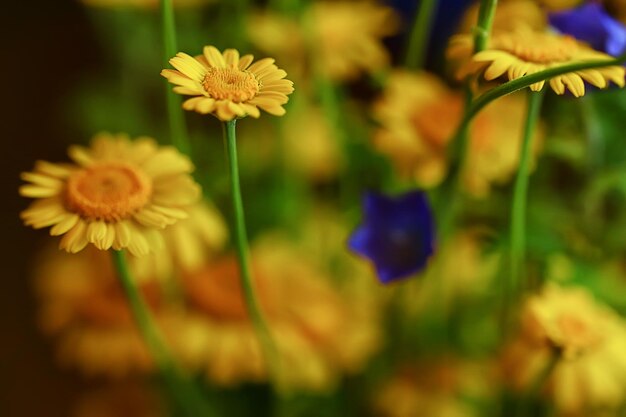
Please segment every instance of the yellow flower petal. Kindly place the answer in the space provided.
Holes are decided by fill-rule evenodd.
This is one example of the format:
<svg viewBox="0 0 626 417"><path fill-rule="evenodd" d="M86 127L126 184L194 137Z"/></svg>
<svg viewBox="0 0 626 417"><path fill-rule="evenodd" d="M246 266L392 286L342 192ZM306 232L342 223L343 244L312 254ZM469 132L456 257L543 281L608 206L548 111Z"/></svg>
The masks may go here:
<svg viewBox="0 0 626 417"><path fill-rule="evenodd" d="M226 65L224 58L218 49L212 46L204 46L203 53L205 58L212 67L219 68L224 68Z"/></svg>

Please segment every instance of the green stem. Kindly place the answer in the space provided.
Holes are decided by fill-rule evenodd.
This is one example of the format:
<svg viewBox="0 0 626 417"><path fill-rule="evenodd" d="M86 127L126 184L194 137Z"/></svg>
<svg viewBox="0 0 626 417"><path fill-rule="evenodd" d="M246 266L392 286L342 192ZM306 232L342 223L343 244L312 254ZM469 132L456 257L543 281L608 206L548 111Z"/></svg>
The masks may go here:
<svg viewBox="0 0 626 417"><path fill-rule="evenodd" d="M181 97L177 94L173 92L168 83L166 83L167 110L169 123L170 135L170 139L175 147L183 153L189 155L191 151L185 119L184 112L181 105ZM162 22L162 27L164 58L164 66L169 67L169 59L173 57L177 52L177 44L174 14L172 0L160 0L160 7Z"/></svg>
<svg viewBox="0 0 626 417"><path fill-rule="evenodd" d="M516 291L522 288L521 280L525 275L526 241L526 214L530 165L531 153L536 125L538 120L544 92L530 92L528 99L528 107L521 148L519 165L514 187L511 215L510 255L510 270L511 290Z"/></svg>
<svg viewBox="0 0 626 417"><path fill-rule="evenodd" d="M434 19L434 15L437 8L437 0L420 0L419 4L416 11L415 17L410 36L405 59L405 65L410 69L418 69L423 67Z"/></svg>
<svg viewBox="0 0 626 417"><path fill-rule="evenodd" d="M441 240L445 241L452 229L457 213L461 198L462 174L466 162L469 145L469 131L472 118L466 116L471 112L473 101L473 94L468 80L465 84L465 95L464 118L452 139L449 153L450 159L450 168L438 202L438 212L442 213L439 225ZM485 48L494 18L497 0L482 0L479 9L474 46L474 53L479 52Z"/></svg>
<svg viewBox="0 0 626 417"><path fill-rule="evenodd" d="M532 406L538 397L542 389L558 364L560 357L559 352L555 350L556 351L551 352L550 357L544 368L539 372L526 391L521 397L521 401L514 414L517 416L525 416L532 417L535 415L533 412Z"/></svg>
<svg viewBox="0 0 626 417"><path fill-rule="evenodd" d="M626 54L612 60L591 61L580 63L565 65L548 69L513 80L500 85L486 92L474 100L465 112L463 117L457 128L452 140L452 144L464 133L475 116L485 107L492 102L499 98L530 86L538 82L545 81L556 76L577 71L620 65L626 62Z"/></svg>
<svg viewBox="0 0 626 417"><path fill-rule="evenodd" d="M486 92L477 98L472 104L469 110L465 115L461 125L468 122L481 110L487 105L493 101L499 98L542 81L546 81L556 76L588 69L604 68L605 67L622 65L626 60L626 54L615 59L609 60L597 60L571 64L555 67L527 75L500 85Z"/></svg>
<svg viewBox="0 0 626 417"><path fill-rule="evenodd" d="M474 29L475 33L474 38L474 52L476 53L486 49L494 18L498 0L482 0L480 5L477 25Z"/></svg>
<svg viewBox="0 0 626 417"><path fill-rule="evenodd" d="M247 236L242 198L240 186L236 140L236 119L223 123L224 139L227 152L231 183L231 189L235 226L235 242L240 272L240 281L247 309L265 357L268 370L274 373L274 377L278 377L278 353L271 335L264 319L260 304L257 298L251 273L250 267Z"/></svg>
<svg viewBox="0 0 626 417"><path fill-rule="evenodd" d="M120 251L111 251L118 278L124 292L129 303L132 314L143 339L146 343L156 364L179 407L183 410L188 417L195 417L199 415L207 416L214 416L213 410L208 405L202 395L192 381L185 377L170 352L159 329L156 324L149 309L139 291L131 274L124 252Z"/></svg>

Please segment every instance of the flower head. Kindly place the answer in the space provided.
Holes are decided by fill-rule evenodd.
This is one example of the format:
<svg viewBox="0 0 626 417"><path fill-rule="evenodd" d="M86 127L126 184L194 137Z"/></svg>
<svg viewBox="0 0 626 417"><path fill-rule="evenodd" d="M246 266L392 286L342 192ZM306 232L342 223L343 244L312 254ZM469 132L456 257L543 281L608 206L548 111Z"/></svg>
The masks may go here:
<svg viewBox="0 0 626 417"><path fill-rule="evenodd" d="M177 70L164 69L161 73L170 83L175 84L174 91L183 95L195 96L183 102L183 109L196 111L202 114L212 114L222 121L228 121L238 117L252 116L256 118L260 116L259 108L271 114L279 116L285 114L285 109L281 106L289 101L287 95L293 93L293 83L285 78L286 72L274 65L274 59L266 58L253 63L253 55L239 56L239 51L232 49L226 49L223 54L213 46L205 46L202 56L193 57L181 52L169 61Z"/></svg>
<svg viewBox="0 0 626 417"><path fill-rule="evenodd" d="M292 241L276 235L268 235L253 245L251 253L258 296L273 334L281 359L281 381L285 390L303 390L324 391L334 388L341 374L359 371L379 346L378 313L370 301L372 293L360 293L347 285L339 288L332 285L319 261L311 257L310 252L299 249ZM246 382L259 382L267 380L267 369L262 356L262 351L245 306L238 276L238 267L234 256L230 255L207 265L201 270L183 276L182 285L189 302L188 325L195 328L192 339L181 338L177 342L192 360L204 367L207 378L219 385L231 386Z"/></svg>
<svg viewBox="0 0 626 417"><path fill-rule="evenodd" d="M91 243L101 250L114 249L119 250L127 248L133 255L142 256L161 246L162 238L159 230L187 217L187 208L200 197L200 189L189 174L193 169L192 163L172 147L159 147L151 138L142 138L132 141L125 135L101 134L95 137L90 148L72 146L68 153L74 164L56 164L38 161L33 172L22 173L22 178L29 183L20 188L20 195L38 199L20 214L26 224L37 229L51 226L50 235L61 236L60 248L75 254Z"/></svg>
<svg viewBox="0 0 626 417"><path fill-rule="evenodd" d="M39 323L42 331L56 338L58 357L62 365L79 369L88 375L106 376L110 378L121 378L131 374L153 371L154 364L133 321L131 312L117 279L111 257L105 252L90 247L75 255L57 251L51 251L40 258L34 275L39 304ZM160 323L162 300L159 293L159 285L156 281L145 279L138 283L138 287Z"/></svg>
<svg viewBox="0 0 626 417"><path fill-rule="evenodd" d="M263 51L277 55L286 60L290 60L299 73L309 70L309 66L315 66L315 69L334 81L341 81L354 79L364 72L373 73L387 67L391 59L381 39L399 32L399 20L392 9L369 1L360 2L348 1L315 1L304 12L304 20L308 25L300 25L277 14L266 13L254 15L250 22L251 41Z"/></svg>
<svg viewBox="0 0 626 417"><path fill-rule="evenodd" d="M529 387L546 366L552 355L559 354L559 359L546 384L544 393L552 397L557 408L565 413L585 415L585 411L594 407L614 407L623 402L626 377L626 327L623 319L615 313L595 300L585 288L548 286L539 294L529 298L524 305L521 318L521 331L504 352L503 371L508 382L518 389L525 390Z"/></svg>
<svg viewBox="0 0 626 417"><path fill-rule="evenodd" d="M486 80L494 80L502 76L512 80L547 69L575 63L596 60L607 60L612 59L609 55L593 50L569 36L520 29L513 31L494 34L487 50L475 54L468 63L461 68L458 75L461 79L470 74L483 73ZM585 94L585 81L599 88L606 88L611 81L620 87L624 86L625 69L619 65L601 68L582 70L553 77L549 81L550 87L558 94L564 94L567 88L574 96L579 97ZM529 86L534 91L541 91L546 81L540 81ZM459 37L452 42L463 41Z"/></svg>
<svg viewBox="0 0 626 417"><path fill-rule="evenodd" d="M594 49L605 52L610 55L617 56L623 53L626 49L626 26L619 21L611 17L600 3L594 2L588 2L574 9L553 13L549 15L550 24L560 32L566 34L573 36L577 39L587 43Z"/></svg>
<svg viewBox="0 0 626 417"><path fill-rule="evenodd" d="M389 75L382 97L375 103L373 116L381 125L373 137L374 145L378 151L389 157L400 174L416 182L419 187L428 188L438 185L445 176L448 168L449 142L462 116L463 102L462 94L447 87L441 79L427 73L414 73L395 71ZM492 184L504 182L514 173L518 164L521 137L518 132L523 128L525 113L525 101L520 95L514 94L495 101L476 117L471 127L467 163L468 167L463 174L463 186L474 196L481 197L489 193Z"/></svg>
<svg viewBox="0 0 626 417"><path fill-rule="evenodd" d="M362 225L351 235L349 242L349 247L358 254L368 258L374 263L379 278L384 284L408 276L423 269L426 265L429 258L434 253L434 224L431 212L425 194L420 191L413 191L397 197L388 197L384 195L371 192L365 195L364 202L365 218Z"/></svg>

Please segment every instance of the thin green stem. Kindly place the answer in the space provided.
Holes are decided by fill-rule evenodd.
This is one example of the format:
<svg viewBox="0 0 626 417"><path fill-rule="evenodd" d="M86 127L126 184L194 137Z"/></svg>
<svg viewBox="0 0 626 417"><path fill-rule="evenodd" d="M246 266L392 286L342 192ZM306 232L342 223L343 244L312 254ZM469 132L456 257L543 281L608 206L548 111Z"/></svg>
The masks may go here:
<svg viewBox="0 0 626 417"><path fill-rule="evenodd" d="M437 0L420 0L416 12L410 36L405 58L405 65L410 69L418 69L423 67L426 56L428 43L431 35L432 25L434 21L434 17L437 7Z"/></svg>
<svg viewBox="0 0 626 417"><path fill-rule="evenodd" d="M450 168L438 200L438 211L441 215L439 225L441 240L445 241L452 230L457 213L461 198L462 175L466 161L469 147L469 133L472 117L466 117L471 111L474 97L468 80L465 84L465 95L464 118L455 134L452 138L449 152L450 160ZM474 46L474 53L479 52L485 48L493 21L498 0L482 0L480 4Z"/></svg>
<svg viewBox="0 0 626 417"><path fill-rule="evenodd" d="M247 309L264 354L268 370L274 373L274 377L278 377L278 353L262 312L255 290L250 268L248 244L243 204L240 187L236 138L236 118L223 124L224 137L230 174L232 202L234 211L235 233L235 242L240 272L240 281Z"/></svg>
<svg viewBox="0 0 626 417"><path fill-rule="evenodd" d="M473 119L482 109L492 102L499 98L525 88L529 87L533 84L564 74L588 69L592 69L620 65L626 62L626 54L612 60L592 61L565 65L545 70L510 81L500 85L486 92L474 100L468 108L459 124L453 137L452 142L456 141L461 134L466 130Z"/></svg>
<svg viewBox="0 0 626 417"><path fill-rule="evenodd" d="M185 118L181 103L181 99L179 95L173 92L168 83L166 83L166 87L167 109L171 142L181 152L189 155L191 150ZM162 28L164 59L164 66L169 67L169 59L173 57L177 52L177 46L175 22L172 0L160 0L160 7L162 22Z"/></svg>
<svg viewBox="0 0 626 417"><path fill-rule="evenodd" d="M493 101L501 97L530 86L536 83L548 80L556 76L588 69L593 69L614 66L618 66L626 62L626 54L615 59L609 60L597 60L565 65L548 69L524 76L520 78L502 84L484 93L475 100L469 110L466 114L461 124L467 123L481 110L487 105Z"/></svg>
<svg viewBox="0 0 626 417"><path fill-rule="evenodd" d="M544 94L543 90L542 92L530 92L528 99L528 108L522 141L520 155L520 160L517 174L514 186L511 216L510 250L509 254L510 260L510 270L511 290L516 291L522 288L521 280L525 275L526 245L526 210L527 206L530 163L535 129L538 119Z"/></svg>
<svg viewBox="0 0 626 417"><path fill-rule="evenodd" d="M143 339L146 343L157 366L178 405L188 417L205 416L213 416L214 412L208 405L202 395L192 381L185 377L170 352L159 329L156 324L149 309L137 287L130 271L124 252L120 251L111 251L118 278L129 304L132 314Z"/></svg>
<svg viewBox="0 0 626 417"><path fill-rule="evenodd" d="M474 29L475 32L474 37L474 53L479 52L486 49L494 18L498 0L482 0L479 9L479 13L477 25Z"/></svg>
<svg viewBox="0 0 626 417"><path fill-rule="evenodd" d="M532 406L537 399L542 389L558 364L560 357L559 352L555 350L551 353L547 363L536 376L529 387L523 394L519 405L515 411L515 416L522 416L533 417L534 415Z"/></svg>

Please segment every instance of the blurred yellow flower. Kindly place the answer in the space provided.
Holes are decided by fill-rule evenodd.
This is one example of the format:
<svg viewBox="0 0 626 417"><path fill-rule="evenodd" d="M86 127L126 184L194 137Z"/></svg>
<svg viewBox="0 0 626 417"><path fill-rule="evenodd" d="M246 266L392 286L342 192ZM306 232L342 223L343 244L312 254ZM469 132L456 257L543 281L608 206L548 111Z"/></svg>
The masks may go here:
<svg viewBox="0 0 626 417"><path fill-rule="evenodd" d="M518 28L514 31L494 33L486 50L480 52L474 55L469 62L462 66L456 75L461 79L473 74L482 74L486 80L494 80L502 76L512 80L544 70L570 64L588 61L609 60L614 59L606 54L596 51L568 36L556 34L545 31L533 31L527 28ZM574 96L579 97L585 94L585 81L599 88L607 88L610 81L623 88L625 82L624 78L626 71L621 65L602 68L582 70L553 77L549 80L550 88L559 95L564 94L567 88ZM541 81L530 86L532 91L541 91L546 81ZM451 40L453 51L455 42L467 43L463 38L470 35L460 35Z"/></svg>
<svg viewBox="0 0 626 417"><path fill-rule="evenodd" d="M238 117L252 116L256 118L260 116L259 108L271 114L279 116L285 114L285 109L281 106L288 102L288 95L293 92L293 83L285 78L286 72L274 65L274 58L265 58L253 63L253 55L244 55L241 59L236 49L226 49L223 54L213 46L204 46L203 55L193 57L181 52L169 61L177 70L164 69L161 73L170 83L175 84L174 91L179 94L194 96L183 103L183 109L193 110L202 114L212 114L222 121L228 121Z"/></svg>
<svg viewBox="0 0 626 417"><path fill-rule="evenodd" d="M359 371L380 345L377 311L362 307L369 306L368 295L349 292L343 294L333 287L304 254L296 250L285 241L269 238L264 242L258 243L251 249L258 295L280 354L283 388L289 390L329 390L336 384L341 374ZM187 337L178 339L180 350L187 350L185 357L196 363L203 361L207 378L221 385L235 385L243 382L268 380L260 346L248 317L239 284L236 260L233 256L207 266L202 272L185 275L183 284L193 310L189 313Z"/></svg>
<svg viewBox="0 0 626 417"><path fill-rule="evenodd" d="M56 336L58 359L63 365L77 368L88 375L101 375L113 378L121 378L134 373L152 371L153 363L149 352L136 328L122 290L116 278L112 262L107 253L90 248L76 255L69 255L62 252L54 251L41 258L35 274L36 291L40 302L39 317L40 326L45 333ZM160 298L158 284L153 280L144 280L137 284L148 304L155 310L159 308Z"/></svg>
<svg viewBox="0 0 626 417"><path fill-rule="evenodd" d="M399 21L391 8L381 6L372 1L319 1L313 3L304 13L302 25L277 15L267 13L254 15L249 24L251 41L259 48L269 53L282 57L286 60L295 60L299 72L305 71L305 66L313 65L331 79L337 81L354 79L363 72L373 73L387 67L390 61L388 52L380 39L398 33Z"/></svg>
<svg viewBox="0 0 626 417"><path fill-rule="evenodd" d="M471 417L479 414L463 398L471 395L475 398L488 395L490 383L490 371L484 364L472 363L466 363L450 358L430 358L422 363L403 366L388 378L377 391L373 398L372 406L378 417Z"/></svg>
<svg viewBox="0 0 626 417"><path fill-rule="evenodd" d="M37 229L52 226L50 234L54 236L63 235L59 247L71 253L76 253L92 242L98 249L128 249L134 256L142 256L160 247L162 243L161 229L187 217L187 208L198 200L201 190L189 174L193 169L191 161L171 147L159 147L152 139L143 137L132 141L125 135L112 135L104 133L95 137L90 148L71 146L68 153L75 164L56 164L38 161L33 172L22 173L22 179L30 183L20 188L20 195L38 199L20 214L25 223Z"/></svg>
<svg viewBox="0 0 626 417"><path fill-rule="evenodd" d="M616 407L623 404L626 391L626 322L609 308L595 301L585 288L548 286L541 293L530 297L523 306L520 333L505 351L503 358L503 375L516 389L526 390L546 367L552 355L558 355L559 359L544 387L544 393L551 397L559 411L584 416L588 410L599 407Z"/></svg>
<svg viewBox="0 0 626 417"><path fill-rule="evenodd" d="M164 244L162 248L146 256L130 259L135 271L135 276L139 278L144 277L157 278L161 280L167 280L184 271L191 272L200 268L224 247L228 238L228 230L223 217L216 207L210 202L204 200L188 208L189 217L163 230Z"/></svg>
<svg viewBox="0 0 626 417"><path fill-rule="evenodd" d="M541 30L547 28L547 16L535 0L509 0L498 2L492 26L492 33L497 33L501 31L509 31L521 26L529 27L534 30ZM478 20L479 3L475 3L469 7L462 20L459 29L459 33L470 33Z"/></svg>
<svg viewBox="0 0 626 417"><path fill-rule="evenodd" d="M341 145L336 136L335 131L324 116L322 110L313 105L292 114L285 120L284 131L285 138L284 149L286 158L285 162L291 170L298 172L314 182L320 182L336 178L342 167L344 158L341 149Z"/></svg>
<svg viewBox="0 0 626 417"><path fill-rule="evenodd" d="M445 176L448 168L448 145L462 116L463 106L463 95L450 89L434 75L423 73L418 74L396 71L389 76L383 95L374 105L374 118L382 125L374 134L373 141L377 150L390 157L400 174L413 179L422 187L433 187L439 184ZM511 95L494 102L475 118L470 131L470 145L467 166L463 179L465 188L475 196L484 196L489 192L491 184L506 182L515 171L518 163L522 129L525 117L525 101L518 95Z"/></svg>

